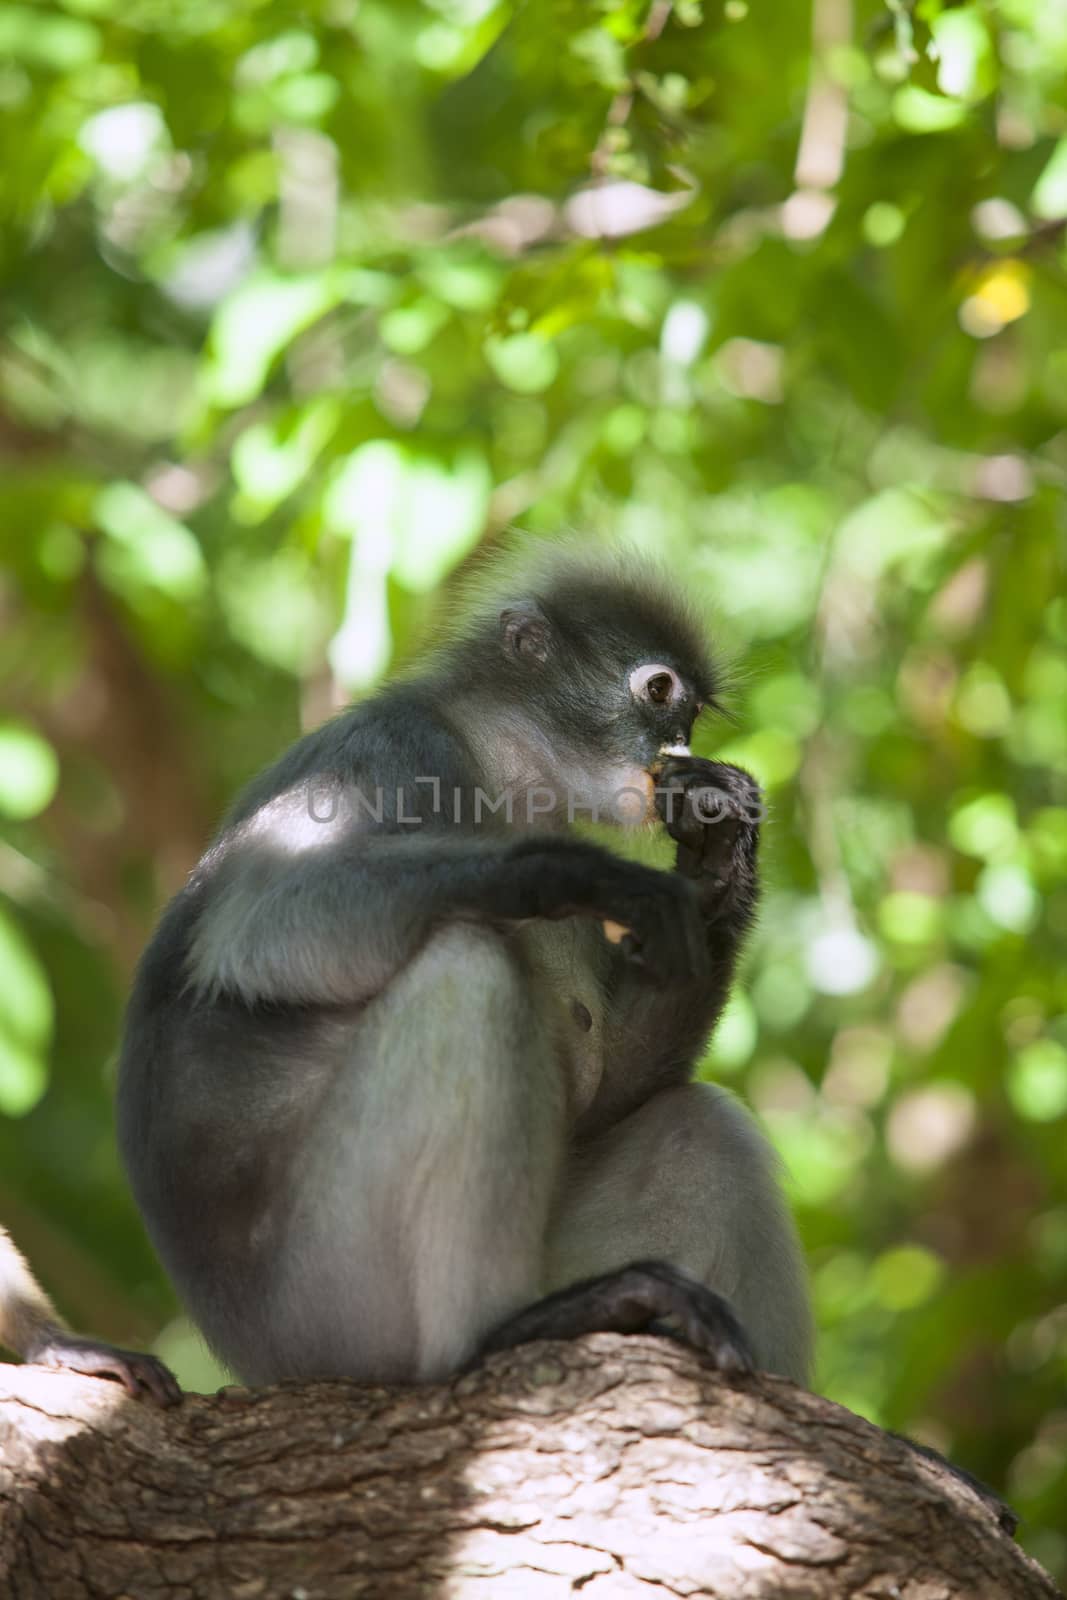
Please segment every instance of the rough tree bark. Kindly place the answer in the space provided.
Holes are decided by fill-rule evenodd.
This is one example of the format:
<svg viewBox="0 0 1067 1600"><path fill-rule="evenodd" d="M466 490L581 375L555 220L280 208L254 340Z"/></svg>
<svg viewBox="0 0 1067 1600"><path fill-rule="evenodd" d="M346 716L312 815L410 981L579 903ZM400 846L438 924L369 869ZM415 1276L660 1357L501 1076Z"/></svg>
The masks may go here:
<svg viewBox="0 0 1067 1600"><path fill-rule="evenodd" d="M664 1340L598 1335L571 1345L539 1344L495 1357L480 1371L434 1388L400 1391L335 1382L193 1397L171 1413L128 1401L108 1382L0 1365L0 1595L12 1600L343 1600L433 1596L435 1600L628 1600L696 1595L748 1600L1053 1600L1057 1589L1001 1528L994 1505L936 1463L825 1400L768 1377L725 1383L693 1354Z"/></svg>

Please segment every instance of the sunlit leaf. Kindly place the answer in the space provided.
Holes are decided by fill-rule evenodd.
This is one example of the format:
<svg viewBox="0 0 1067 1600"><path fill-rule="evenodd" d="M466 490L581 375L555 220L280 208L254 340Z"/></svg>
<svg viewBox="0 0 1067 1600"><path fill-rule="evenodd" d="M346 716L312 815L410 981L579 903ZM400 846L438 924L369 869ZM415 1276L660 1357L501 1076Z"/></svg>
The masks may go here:
<svg viewBox="0 0 1067 1600"><path fill-rule="evenodd" d="M742 1066L751 1056L758 1034L758 1024L751 1002L742 991L736 989L719 1021L711 1044L710 1059L716 1069L731 1072Z"/></svg>
<svg viewBox="0 0 1067 1600"><path fill-rule="evenodd" d="M37 955L12 918L0 906L0 1113L11 1116L21 1116L31 1109L45 1090L48 1076L46 1054L53 1028L53 1001L47 978Z"/></svg>
<svg viewBox="0 0 1067 1600"><path fill-rule="evenodd" d="M875 1292L882 1304L895 1311L907 1310L922 1304L935 1292L944 1274L944 1266L940 1259L929 1250L919 1245L903 1245L884 1252L873 1264L872 1275Z"/></svg>
<svg viewBox="0 0 1067 1600"><path fill-rule="evenodd" d="M304 408L296 415L255 423L240 435L233 448L231 459L234 476L241 491L241 510L244 520L258 520L296 490L309 473L319 453L335 429L338 419L338 406L332 399L324 398Z"/></svg>
<svg viewBox="0 0 1067 1600"><path fill-rule="evenodd" d="M154 1342L153 1350L175 1375L184 1390L199 1394L211 1394L230 1382L231 1374L211 1356L200 1333L187 1317L177 1317L165 1327Z"/></svg>
<svg viewBox="0 0 1067 1600"><path fill-rule="evenodd" d="M992 88L994 81L992 48L986 21L977 5L964 5L942 11L931 19L930 28L936 49L938 87L946 94L966 100L978 99Z"/></svg>
<svg viewBox="0 0 1067 1600"><path fill-rule="evenodd" d="M790 1192L801 1206L819 1207L828 1203L841 1193L867 1152L870 1144L870 1130L866 1120L827 1115L816 1121L799 1113L789 1111L769 1112L764 1113L764 1120L787 1169Z"/></svg>
<svg viewBox="0 0 1067 1600"><path fill-rule="evenodd" d="M0 1114L14 1118L23 1116L34 1108L46 1090L48 1082L48 1064L41 1055L8 1034L4 1027L4 1018L0 1013ZM0 969L2 969L2 953L0 953Z"/></svg>
<svg viewBox="0 0 1067 1600"><path fill-rule="evenodd" d="M1041 1039L1021 1049L1010 1067L1007 1083L1010 1097L1019 1114L1031 1121L1052 1121L1067 1113L1067 1050L1052 1039Z"/></svg>
<svg viewBox="0 0 1067 1600"><path fill-rule="evenodd" d="M943 907L937 899L921 893L901 890L890 894L882 902L879 908L879 919L883 932L888 939L903 944L924 943L936 937L942 925Z"/></svg>
<svg viewBox="0 0 1067 1600"><path fill-rule="evenodd" d="M448 308L439 301L424 295L414 303L394 308L382 316L379 327L384 342L392 349L402 354L415 354L427 345L448 318Z"/></svg>
<svg viewBox="0 0 1067 1600"><path fill-rule="evenodd" d="M309 668L322 646L324 633L322 610L308 581L308 564L297 552L283 551L259 558L236 554L222 565L217 575L218 594L233 634L257 657L296 675Z"/></svg>
<svg viewBox="0 0 1067 1600"><path fill-rule="evenodd" d="M436 297L447 304L468 311L485 311L494 305L501 280L500 268L487 259L475 259L452 256L442 250L429 255L419 265L419 276Z"/></svg>
<svg viewBox="0 0 1067 1600"><path fill-rule="evenodd" d="M967 117L967 106L960 101L931 93L914 84L908 84L898 90L893 99L893 111L896 122L907 132L922 134L949 131L959 126Z"/></svg>
<svg viewBox="0 0 1067 1600"><path fill-rule="evenodd" d="M79 144L108 176L116 181L129 182L141 174L159 152L169 147L169 137L159 107L147 102L131 102L98 113L84 124L79 135Z"/></svg>
<svg viewBox="0 0 1067 1600"><path fill-rule="evenodd" d="M273 360L299 334L340 298L344 287L341 277L329 273L284 277L263 270L229 295L216 313L211 336L211 362L205 373L206 395L217 404L232 407L252 399L262 388Z"/></svg>
<svg viewBox="0 0 1067 1600"><path fill-rule="evenodd" d="M838 532L839 546L848 565L872 577L894 566L902 565L920 577L926 564L939 550L953 532L952 520L924 497L909 489L886 489L868 500L847 518Z"/></svg>
<svg viewBox="0 0 1067 1600"><path fill-rule="evenodd" d="M207 578L201 549L191 531L164 511L144 490L134 484L119 482L101 491L94 503L95 516L108 539L99 553L99 568L110 583L132 593L141 588L154 588L179 600L187 600L200 593Z"/></svg>
<svg viewBox="0 0 1067 1600"><path fill-rule="evenodd" d="M975 856L990 857L1011 848L1016 843L1017 831L1014 805L1010 796L999 793L989 793L969 801L954 813L949 822L949 836L957 848Z"/></svg>
<svg viewBox="0 0 1067 1600"><path fill-rule="evenodd" d="M493 336L488 339L485 346L486 356L490 366L503 384L519 393L537 393L547 388L556 377L559 366L558 354L554 344L535 334L515 334L505 338Z"/></svg>
<svg viewBox="0 0 1067 1600"><path fill-rule="evenodd" d="M58 780L59 763L53 746L34 729L24 724L5 721L0 723L0 813L12 818L27 819L44 810L54 796Z"/></svg>
<svg viewBox="0 0 1067 1600"><path fill-rule="evenodd" d="M1030 204L1034 214L1046 220L1057 219L1067 214L1067 136L1063 136L1057 142L1032 191Z"/></svg>
<svg viewBox="0 0 1067 1600"><path fill-rule="evenodd" d="M1028 872L1020 865L1004 863L988 865L980 875L977 887L977 897L983 909L993 922L1011 931L1021 933L1029 931L1036 923L1040 910L1040 903L1036 888Z"/></svg>
<svg viewBox="0 0 1067 1600"><path fill-rule="evenodd" d="M431 590L475 543L484 525L490 487L489 469L482 455L471 447L460 448L451 459L439 458L399 444L377 441L359 447L338 470L324 499L324 511L330 526L355 535L364 551L376 550L396 577L411 590Z"/></svg>
<svg viewBox="0 0 1067 1600"><path fill-rule="evenodd" d="M86 65L96 58L101 47L98 29L90 21L20 5L2 5L0 9L0 54L57 72L69 72Z"/></svg>

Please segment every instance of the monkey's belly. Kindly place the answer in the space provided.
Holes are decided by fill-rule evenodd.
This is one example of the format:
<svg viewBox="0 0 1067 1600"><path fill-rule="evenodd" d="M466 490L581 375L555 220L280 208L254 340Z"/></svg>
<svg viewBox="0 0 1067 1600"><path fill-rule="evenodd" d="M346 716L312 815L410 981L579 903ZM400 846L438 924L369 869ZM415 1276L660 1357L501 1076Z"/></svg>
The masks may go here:
<svg viewBox="0 0 1067 1600"><path fill-rule="evenodd" d="M530 965L554 1012L557 1037L567 1079L572 1113L579 1116L593 1101L603 1073L603 999L594 964L597 943L602 937L598 929L588 922L575 918L567 921L529 924L522 931L522 940Z"/></svg>

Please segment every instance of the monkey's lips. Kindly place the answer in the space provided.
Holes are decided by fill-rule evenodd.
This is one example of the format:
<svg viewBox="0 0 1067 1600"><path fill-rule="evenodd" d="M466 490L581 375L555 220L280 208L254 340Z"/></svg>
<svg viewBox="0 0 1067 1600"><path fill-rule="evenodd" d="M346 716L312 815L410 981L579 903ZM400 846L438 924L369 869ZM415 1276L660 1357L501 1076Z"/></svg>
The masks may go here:
<svg viewBox="0 0 1067 1600"><path fill-rule="evenodd" d="M665 764L669 759L676 758L690 759L693 755L690 746L682 742L662 745L648 768L649 774L655 781L659 776Z"/></svg>

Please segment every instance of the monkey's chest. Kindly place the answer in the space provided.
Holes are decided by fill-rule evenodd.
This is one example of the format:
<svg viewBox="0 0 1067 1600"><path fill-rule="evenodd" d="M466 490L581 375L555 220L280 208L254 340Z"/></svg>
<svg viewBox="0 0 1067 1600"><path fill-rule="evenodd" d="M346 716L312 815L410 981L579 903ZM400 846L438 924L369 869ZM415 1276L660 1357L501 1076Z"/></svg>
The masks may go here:
<svg viewBox="0 0 1067 1600"><path fill-rule="evenodd" d="M533 923L522 930L523 943L538 986L546 998L568 1086L573 1113L577 1116L593 1101L603 1073L604 999L598 976L596 956L599 933L591 924L577 918L554 923Z"/></svg>

